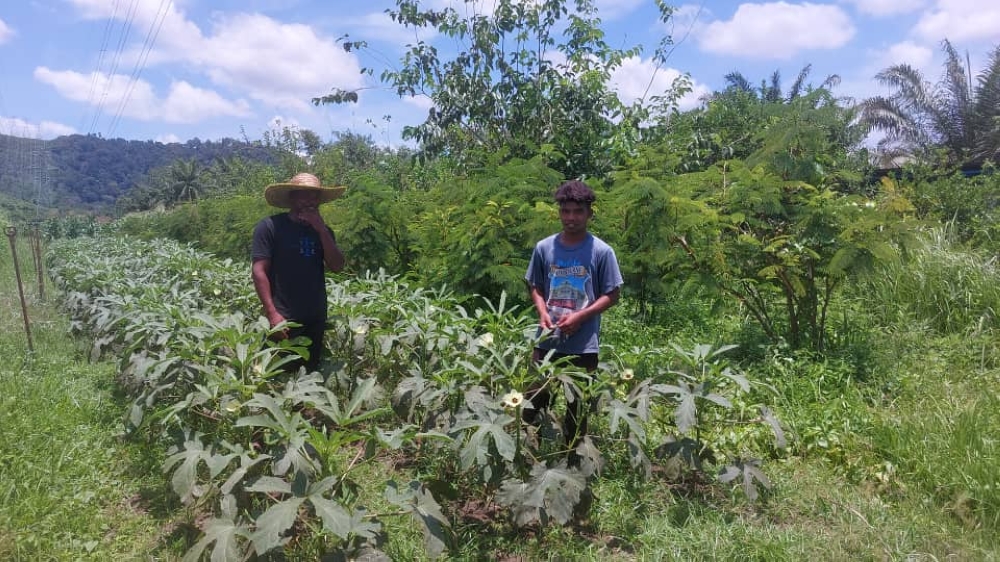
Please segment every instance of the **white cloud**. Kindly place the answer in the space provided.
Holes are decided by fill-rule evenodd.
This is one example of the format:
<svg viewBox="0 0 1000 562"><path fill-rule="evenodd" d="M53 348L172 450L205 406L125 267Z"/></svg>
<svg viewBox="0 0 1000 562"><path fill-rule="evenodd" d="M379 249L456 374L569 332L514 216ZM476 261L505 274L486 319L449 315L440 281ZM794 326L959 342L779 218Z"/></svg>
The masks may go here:
<svg viewBox="0 0 1000 562"><path fill-rule="evenodd" d="M346 52L332 40L318 37L310 26L298 24L283 24L261 15L240 14L222 20L217 23L213 36L205 40L198 48L187 53L188 60L201 67L214 82L247 93L250 97L278 108L302 110L308 108L311 98L325 94L333 87L349 89L360 87L362 83L360 68L354 55Z"/></svg>
<svg viewBox="0 0 1000 562"><path fill-rule="evenodd" d="M77 132L73 127L52 121L43 121L37 124L29 122L19 118L0 116L0 132L24 138L28 138L51 139L60 136L69 135Z"/></svg>
<svg viewBox="0 0 1000 562"><path fill-rule="evenodd" d="M596 0L597 15L603 20L608 21L621 18L628 15L641 5L643 4L644 0Z"/></svg>
<svg viewBox="0 0 1000 562"><path fill-rule="evenodd" d="M161 143L165 144L178 143L182 142L181 138L174 134L168 133L169 134L158 135L154 140Z"/></svg>
<svg viewBox="0 0 1000 562"><path fill-rule="evenodd" d="M685 4L676 8L673 13L669 24L671 34L675 40L679 40L684 35L688 33L697 33L706 26L711 20L712 14L711 10L701 4Z"/></svg>
<svg viewBox="0 0 1000 562"><path fill-rule="evenodd" d="M408 96L401 98L404 103L413 107L425 114L428 110L434 106L434 102L429 96L423 95L418 95L416 96Z"/></svg>
<svg viewBox="0 0 1000 562"><path fill-rule="evenodd" d="M610 81L611 86L617 91L621 100L628 104L643 97L648 101L650 97L662 95L670 91L674 82L682 73L678 70L671 68L656 68L656 64L650 59L643 60L637 57L628 57L613 74ZM699 98L711 92L710 88L693 81L692 91L679 100L679 109L684 110L691 109L699 105Z"/></svg>
<svg viewBox="0 0 1000 562"><path fill-rule="evenodd" d="M4 43L14 36L14 30L7 25L1 18L0 21L0 44Z"/></svg>
<svg viewBox="0 0 1000 562"><path fill-rule="evenodd" d="M122 2L109 2L105 0L69 0L79 11L83 18L98 20L113 19L130 22L131 36L142 44L147 36L156 31L157 45L168 45L172 48L183 47L187 49L196 48L201 38L201 32L195 24L187 20L183 12L177 9L178 2L163 3L157 0L145 0L126 4ZM125 54L122 61L129 65L134 64L140 52L136 50ZM109 39L112 48L116 44L120 32L115 32Z"/></svg>
<svg viewBox="0 0 1000 562"><path fill-rule="evenodd" d="M123 75L83 74L71 71L55 71L40 66L33 72L36 79L55 88L63 97L96 106L110 119L117 115L147 121L160 120L171 123L194 123L207 119L223 116L245 117L251 114L246 101L229 101L214 92L198 88L182 81L174 82L165 98L159 98L150 84L144 80L131 81L129 77ZM128 94L128 101L123 106L122 101Z"/></svg>
<svg viewBox="0 0 1000 562"><path fill-rule="evenodd" d="M141 42L122 54L119 70L134 68L137 61L149 66L177 63L186 65L187 70L201 73L215 84L241 93L276 109L301 111L309 108L311 98L322 95L334 87L349 89L361 86L360 67L354 54L345 52L334 40L319 36L309 25L285 24L259 14L216 15L210 35L206 35L170 3L164 12L162 2L147 0L138 4L132 28L147 30L160 26L155 47L143 57ZM70 0L86 17L98 19L109 18L123 19L128 16L105 0ZM189 84L188 87L175 85L174 95L194 98L209 107L223 107L229 115L235 106L237 114L246 115L246 109L211 96ZM163 117L188 120L199 113L174 106L158 113ZM98 70L107 74L109 68Z"/></svg>
<svg viewBox="0 0 1000 562"><path fill-rule="evenodd" d="M194 123L220 116L245 117L251 115L249 104L244 100L231 101L224 98L216 92L194 86L185 81L179 81L171 84L170 91L162 103L162 119L170 123Z"/></svg>
<svg viewBox="0 0 1000 562"><path fill-rule="evenodd" d="M872 52L872 63L868 68L872 74L890 66L901 64L907 64L919 70L923 70L929 67L935 54L931 48L909 41L905 41L892 45L887 49Z"/></svg>
<svg viewBox="0 0 1000 562"><path fill-rule="evenodd" d="M926 3L926 0L841 0L854 5L859 12L870 15L879 17L913 12L923 8Z"/></svg>
<svg viewBox="0 0 1000 562"><path fill-rule="evenodd" d="M817 49L833 49L843 46L854 36L856 30L847 14L837 6L806 3L802 4L791 4L784 2L761 4L741 4L731 20L710 22L699 36L699 43L702 49L713 53L764 59L789 59L802 50Z"/></svg>
<svg viewBox="0 0 1000 562"><path fill-rule="evenodd" d="M930 41L938 41L949 39L954 44L976 40L995 41L1000 40L1000 3L980 0L937 0L935 6L923 14L913 30L916 35Z"/></svg>
<svg viewBox="0 0 1000 562"><path fill-rule="evenodd" d="M396 22L385 12L381 11L354 18L342 18L337 21L350 30L350 40L364 40L370 42L376 41L397 46L401 48L408 44L414 44L421 40L429 41L438 35L436 30L432 27L419 29L407 28Z"/></svg>

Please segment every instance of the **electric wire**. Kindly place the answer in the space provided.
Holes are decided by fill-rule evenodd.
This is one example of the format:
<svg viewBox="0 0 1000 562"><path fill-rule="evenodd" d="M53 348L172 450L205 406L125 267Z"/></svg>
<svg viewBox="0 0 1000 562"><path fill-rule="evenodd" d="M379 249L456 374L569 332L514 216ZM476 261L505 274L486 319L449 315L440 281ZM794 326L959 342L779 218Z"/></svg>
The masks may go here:
<svg viewBox="0 0 1000 562"><path fill-rule="evenodd" d="M112 29L118 12L119 0L115 0L114 4L112 8L112 13L105 24L100 46L97 62L94 70L91 74L90 86L85 106L86 110L80 124L80 129L82 130L86 122L87 113L89 113L89 109L95 100L94 96L96 92L104 61ZM92 125L88 130L88 135L93 132L93 123L97 117L97 110L95 107L95 115L92 121Z"/></svg>
<svg viewBox="0 0 1000 562"><path fill-rule="evenodd" d="M148 30L141 50L129 79L128 85L119 103L118 107L109 127L108 138L112 138L117 129L124 111L127 106L133 91L145 67L149 56L172 4L172 0L161 0L160 4Z"/></svg>
<svg viewBox="0 0 1000 562"><path fill-rule="evenodd" d="M91 125L90 132L96 130L101 115L119 66L121 55L127 42L135 15L138 4L138 0L132 0L123 24L121 33L112 62L111 67L107 75L104 89L101 97L97 105L97 110Z"/></svg>

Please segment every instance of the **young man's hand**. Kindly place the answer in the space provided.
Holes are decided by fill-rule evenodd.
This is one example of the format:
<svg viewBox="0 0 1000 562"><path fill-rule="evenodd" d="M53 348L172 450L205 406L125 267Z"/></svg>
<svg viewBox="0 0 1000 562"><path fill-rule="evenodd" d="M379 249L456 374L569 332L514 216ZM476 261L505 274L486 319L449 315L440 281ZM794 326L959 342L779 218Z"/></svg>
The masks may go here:
<svg viewBox="0 0 1000 562"><path fill-rule="evenodd" d="M554 329L555 325L552 321L550 316L546 313L541 313L539 320L540 327L544 330L549 330Z"/></svg>
<svg viewBox="0 0 1000 562"><path fill-rule="evenodd" d="M582 324L584 319L582 315L578 312L574 312L562 316L556 324L556 326L564 336L571 336L577 332Z"/></svg>

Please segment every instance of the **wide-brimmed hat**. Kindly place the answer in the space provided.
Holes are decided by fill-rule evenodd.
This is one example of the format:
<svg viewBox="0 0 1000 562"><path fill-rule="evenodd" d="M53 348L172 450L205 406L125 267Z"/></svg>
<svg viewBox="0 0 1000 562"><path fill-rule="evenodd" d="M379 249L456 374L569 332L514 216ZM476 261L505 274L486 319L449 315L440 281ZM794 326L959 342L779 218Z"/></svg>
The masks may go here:
<svg viewBox="0 0 1000 562"><path fill-rule="evenodd" d="M339 198L347 188L343 186L322 186L318 177L309 173L299 173L287 181L272 184L265 187L264 196L269 205L282 208L290 208L290 194L294 191L315 191L320 193L320 203L325 203Z"/></svg>

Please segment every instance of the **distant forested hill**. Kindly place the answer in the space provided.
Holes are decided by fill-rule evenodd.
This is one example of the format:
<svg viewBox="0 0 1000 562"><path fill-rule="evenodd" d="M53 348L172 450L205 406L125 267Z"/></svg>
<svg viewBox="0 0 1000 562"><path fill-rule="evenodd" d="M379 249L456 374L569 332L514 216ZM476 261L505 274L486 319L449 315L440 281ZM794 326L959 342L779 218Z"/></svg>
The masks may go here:
<svg viewBox="0 0 1000 562"><path fill-rule="evenodd" d="M0 135L0 193L14 199L36 203L44 208L62 211L101 211L111 208L119 196L128 192L152 169L169 165L178 160L195 160L207 166L217 159L235 157L272 164L278 161L273 149L256 142L250 143L233 139L214 141L191 140L181 144L104 138L92 135L69 135L50 140L40 140Z"/></svg>

